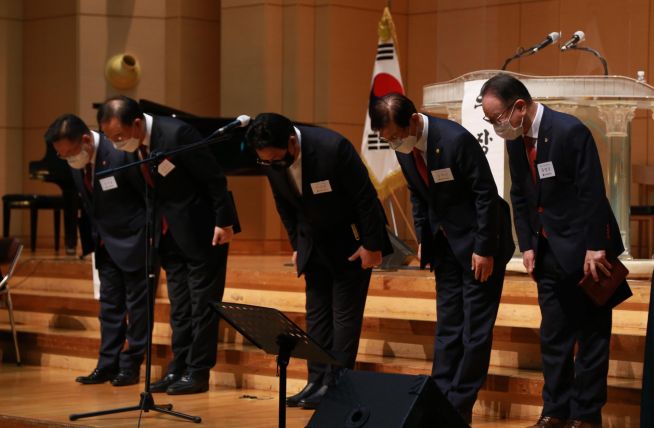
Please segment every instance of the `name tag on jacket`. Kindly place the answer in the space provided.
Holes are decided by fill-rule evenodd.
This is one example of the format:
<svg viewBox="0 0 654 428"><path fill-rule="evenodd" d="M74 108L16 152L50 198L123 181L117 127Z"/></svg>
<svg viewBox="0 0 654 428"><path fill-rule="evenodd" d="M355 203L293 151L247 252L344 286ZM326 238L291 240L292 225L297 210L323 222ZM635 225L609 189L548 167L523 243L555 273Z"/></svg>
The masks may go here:
<svg viewBox="0 0 654 428"><path fill-rule="evenodd" d="M110 177L106 177L99 180L100 185L103 191L106 191L118 188L118 186L114 176L108 176Z"/></svg>
<svg viewBox="0 0 654 428"><path fill-rule="evenodd" d="M442 168L444 169L432 170L431 172L433 179L435 183L440 183L454 180L454 178L450 168Z"/></svg>
<svg viewBox="0 0 654 428"><path fill-rule="evenodd" d="M318 195L319 194L332 192L332 189L329 180L322 180L324 181L320 181L311 183L311 188L314 195Z"/></svg>
<svg viewBox="0 0 654 428"><path fill-rule="evenodd" d="M541 179L543 179L556 176L555 175L555 171L553 165L551 161L547 162L541 163L537 165L540 180Z"/></svg>
<svg viewBox="0 0 654 428"><path fill-rule="evenodd" d="M158 166L157 168L158 172L161 176L165 177L171 172L172 172L175 167L175 165L167 159L164 159Z"/></svg>

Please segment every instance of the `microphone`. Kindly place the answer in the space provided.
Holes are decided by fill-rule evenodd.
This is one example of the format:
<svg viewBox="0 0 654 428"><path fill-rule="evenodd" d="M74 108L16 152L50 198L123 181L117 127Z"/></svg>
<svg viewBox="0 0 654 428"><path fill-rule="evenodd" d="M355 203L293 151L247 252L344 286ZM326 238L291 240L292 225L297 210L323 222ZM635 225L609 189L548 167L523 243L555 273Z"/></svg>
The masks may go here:
<svg viewBox="0 0 654 428"><path fill-rule="evenodd" d="M216 131L216 134L222 134L236 128L243 127L247 126L250 121L250 117L246 115L240 115L233 121L224 126Z"/></svg>
<svg viewBox="0 0 654 428"><path fill-rule="evenodd" d="M560 50L563 51L574 47L579 43L585 40L585 34L583 31L579 30L574 33L572 37L561 46Z"/></svg>
<svg viewBox="0 0 654 428"><path fill-rule="evenodd" d="M532 54L537 52L547 46L557 41L560 37L560 33L558 32L551 32L544 40L529 50L533 53Z"/></svg>

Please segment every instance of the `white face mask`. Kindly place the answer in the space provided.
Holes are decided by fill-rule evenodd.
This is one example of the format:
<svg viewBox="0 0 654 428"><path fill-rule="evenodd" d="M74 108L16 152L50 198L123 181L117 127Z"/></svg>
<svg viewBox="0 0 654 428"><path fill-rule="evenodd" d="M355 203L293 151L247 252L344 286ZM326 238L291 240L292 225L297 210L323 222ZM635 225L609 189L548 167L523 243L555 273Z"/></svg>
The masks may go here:
<svg viewBox="0 0 654 428"><path fill-rule="evenodd" d="M90 160L90 154L83 146L81 150L78 154L65 158L70 167L74 169L83 169Z"/></svg>
<svg viewBox="0 0 654 428"><path fill-rule="evenodd" d="M417 143L417 137L410 135L407 137L394 140L389 140L389 144L393 150L397 151L404 154L410 154Z"/></svg>
<svg viewBox="0 0 654 428"><path fill-rule="evenodd" d="M136 151L140 143L139 139L135 138L131 138L120 141L111 141L116 149L128 152L132 152Z"/></svg>
<svg viewBox="0 0 654 428"><path fill-rule="evenodd" d="M518 127L511 127L510 121L515 105L515 103L508 118L505 122L502 122L497 124L493 124L494 132L500 137L506 140L513 140L519 137L523 134L523 129L524 115Z"/></svg>

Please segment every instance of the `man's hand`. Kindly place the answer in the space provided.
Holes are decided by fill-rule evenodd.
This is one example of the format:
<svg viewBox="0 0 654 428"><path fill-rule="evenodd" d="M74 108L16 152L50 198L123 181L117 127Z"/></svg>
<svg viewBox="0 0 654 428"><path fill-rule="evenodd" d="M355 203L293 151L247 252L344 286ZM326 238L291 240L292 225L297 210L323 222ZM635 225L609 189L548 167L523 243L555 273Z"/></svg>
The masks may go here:
<svg viewBox="0 0 654 428"><path fill-rule="evenodd" d="M366 269L372 268L381 264L382 260L382 256L381 251L370 251L366 249L361 245L354 254L347 259L350 261L354 261L360 258L361 260L361 268Z"/></svg>
<svg viewBox="0 0 654 428"><path fill-rule="evenodd" d="M297 251L293 251L292 258L292 262L296 270L297 270Z"/></svg>
<svg viewBox="0 0 654 428"><path fill-rule="evenodd" d="M418 244L417 257L418 261L421 261L421 244L422 243Z"/></svg>
<svg viewBox="0 0 654 428"><path fill-rule="evenodd" d="M471 270L473 270L475 279L481 282L486 282L493 272L493 268L494 260L492 256L484 257L486 256L480 256L475 253L473 253L472 257Z"/></svg>
<svg viewBox="0 0 654 428"><path fill-rule="evenodd" d="M606 256L606 252L602 250L597 251L587 250L584 263L584 275L586 276L591 275L595 281L599 281L598 269L602 271L606 276L610 276L612 265L607 261Z"/></svg>
<svg viewBox="0 0 654 428"><path fill-rule="evenodd" d="M214 233L212 241L212 246L221 245L225 244L230 242L234 234L233 231L233 227L229 226L222 228L216 226L214 229Z"/></svg>
<svg viewBox="0 0 654 428"><path fill-rule="evenodd" d="M523 253L523 264L528 274L534 279L533 274L535 266L535 254L534 250L528 250Z"/></svg>

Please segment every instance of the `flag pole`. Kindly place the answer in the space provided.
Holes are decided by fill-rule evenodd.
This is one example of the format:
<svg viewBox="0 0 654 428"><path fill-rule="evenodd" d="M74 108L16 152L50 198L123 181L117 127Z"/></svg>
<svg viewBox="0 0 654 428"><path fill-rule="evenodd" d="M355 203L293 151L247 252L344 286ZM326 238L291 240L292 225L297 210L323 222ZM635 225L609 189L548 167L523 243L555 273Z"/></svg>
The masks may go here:
<svg viewBox="0 0 654 428"><path fill-rule="evenodd" d="M388 208L391 215L391 218L393 227L393 231L395 235L398 235L398 230L397 225L394 208L392 203L389 199L388 204Z"/></svg>
<svg viewBox="0 0 654 428"><path fill-rule="evenodd" d="M399 211L401 215L403 220L407 226L410 233L413 239L417 242L418 242L413 226L412 222L410 222L398 200L394 189L389 189L389 192Z"/></svg>

